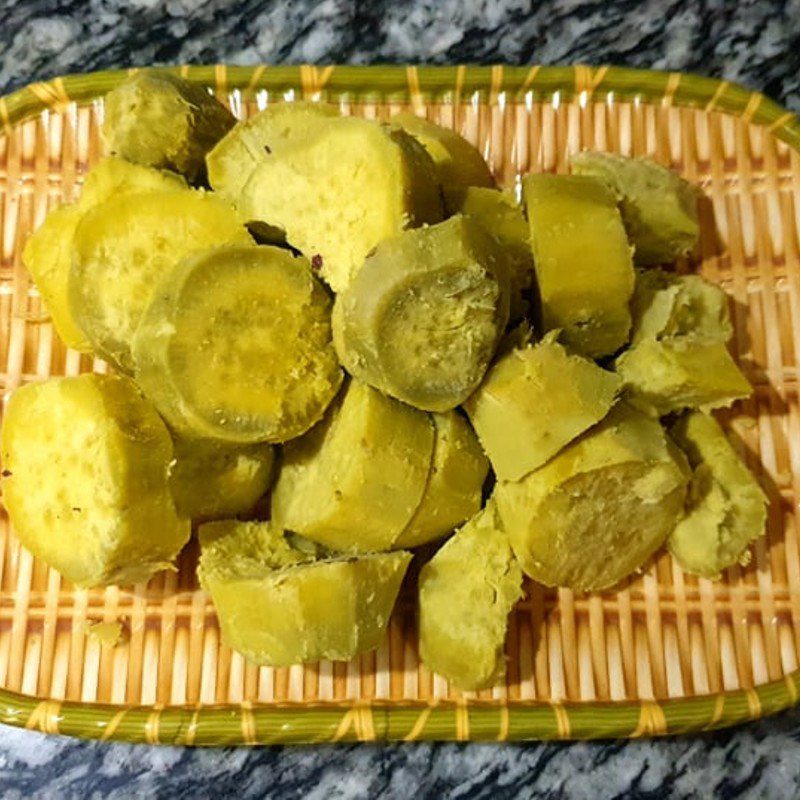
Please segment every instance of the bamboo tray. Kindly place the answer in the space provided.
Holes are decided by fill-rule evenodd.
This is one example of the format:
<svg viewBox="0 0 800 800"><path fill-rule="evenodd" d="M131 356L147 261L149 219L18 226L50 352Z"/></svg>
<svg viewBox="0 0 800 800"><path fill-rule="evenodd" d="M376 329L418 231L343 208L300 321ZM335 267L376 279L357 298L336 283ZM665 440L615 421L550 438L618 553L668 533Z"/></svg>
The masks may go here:
<svg viewBox="0 0 800 800"><path fill-rule="evenodd" d="M692 76L612 68L182 67L181 74L210 87L242 117L272 102L302 98L335 102L347 113L382 118L407 107L462 132L482 149L498 179L506 183L531 170L564 170L568 153L584 147L651 156L677 169L704 189L701 272L729 292L735 329L733 352L756 389L752 398L725 415L725 422L771 500L768 529L749 567L732 569L717 583L684 575L666 554L616 592L582 596L532 585L510 620L507 681L491 691L461 695L418 663L413 596L402 596L383 646L353 661L277 669L253 667L221 643L214 610L194 579L195 551L186 549L177 574L162 574L143 586L88 591L75 589L20 547L3 512L0 518L0 721L37 730L103 739L202 745L429 739L488 740L551 738L632 737L719 728L778 711L796 703L800 689L800 548L798 542L800 467L800 121L762 96L728 83ZM51 207L77 197L84 173L101 156L102 95L126 75L121 71L64 77L30 86L0 101L0 379L5 396L21 383L105 367L65 348L55 336L20 258L25 240ZM87 622L121 619L129 636L115 648L100 645L86 634Z"/></svg>

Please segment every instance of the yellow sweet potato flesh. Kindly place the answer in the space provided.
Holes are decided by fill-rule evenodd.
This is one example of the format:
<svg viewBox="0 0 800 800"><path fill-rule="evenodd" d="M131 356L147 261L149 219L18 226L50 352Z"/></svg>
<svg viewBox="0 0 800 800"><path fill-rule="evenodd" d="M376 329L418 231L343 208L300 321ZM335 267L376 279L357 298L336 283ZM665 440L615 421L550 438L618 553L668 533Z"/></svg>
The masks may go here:
<svg viewBox="0 0 800 800"><path fill-rule="evenodd" d="M509 351L491 367L483 383L467 401L465 407L498 477L505 480L517 480L543 464L571 441L605 416L612 405L621 386L619 377L576 355L570 354L549 335L541 343Z"/></svg>
<svg viewBox="0 0 800 800"><path fill-rule="evenodd" d="M172 427L184 436L242 443L282 442L302 434L320 419L341 385L342 375L331 340L330 299L305 260L276 247L224 246L202 251L185 260L159 283L142 318L133 345L136 378Z"/></svg>
<svg viewBox="0 0 800 800"><path fill-rule="evenodd" d="M171 469L169 483L178 513L193 520L204 520L248 514L269 488L274 460L274 448L264 444L232 446L211 440L187 439L178 438L174 442L174 462Z"/></svg>
<svg viewBox="0 0 800 800"><path fill-rule="evenodd" d="M68 283L71 261L73 236L83 213L77 205L65 205L50 211L42 224L28 240L23 253L23 262L33 278L41 294L56 331L67 346L83 352L90 352L93 347L72 314L68 302Z"/></svg>
<svg viewBox="0 0 800 800"><path fill-rule="evenodd" d="M596 591L611 587L642 566L665 541L682 513L688 470L678 450L668 440L659 423L620 402L601 423L597 424L544 465L518 481L502 481L496 486L494 497L515 554L528 575L547 586L561 586L583 591Z"/></svg>
<svg viewBox="0 0 800 800"><path fill-rule="evenodd" d="M130 162L118 157L109 156L100 160L87 174L83 184L79 200L80 207L85 211L119 195L153 191L173 191L188 188L186 181L176 173Z"/></svg>
<svg viewBox="0 0 800 800"><path fill-rule="evenodd" d="M429 154L436 168L439 181L443 188L449 213L453 213L457 208L457 195L451 203L448 196L467 186L494 187L494 179L487 165L478 149L452 129L441 126L410 113L400 113L391 118L392 123L399 126L419 141Z"/></svg>
<svg viewBox="0 0 800 800"><path fill-rule="evenodd" d="M395 542L394 547L405 548L416 547L447 535L457 526L477 513L481 506L482 488L489 470L489 463L474 432L465 418L455 410L445 413L431 415L435 429L435 440L432 463L427 485L420 504L408 525Z"/></svg>
<svg viewBox="0 0 800 800"><path fill-rule="evenodd" d="M202 585L212 596L226 643L255 664L282 666L323 659L346 660L378 646L383 638L400 586L411 556L404 552L365 555L357 557L316 556L311 548L294 546L274 523L228 522L203 524L200 529L201 554L198 572Z"/></svg>
<svg viewBox="0 0 800 800"><path fill-rule="evenodd" d="M103 136L109 152L138 164L172 170L185 175L191 181L197 181L205 175L205 154L235 125L235 119L229 110L208 93L204 87L181 78L164 70L150 70L138 71L105 96Z"/></svg>
<svg viewBox="0 0 800 800"><path fill-rule="evenodd" d="M326 120L340 115L335 107L321 103L298 102L276 102L249 119L238 122L217 144L206 156L207 170L210 184L214 190L230 202L236 204L243 189L254 169L261 163L268 160L270 155L308 142L309 138L324 133Z"/></svg>
<svg viewBox="0 0 800 800"><path fill-rule="evenodd" d="M495 352L508 318L508 281L497 244L474 220L458 215L438 225L404 233L379 245L364 265L347 291L337 296L333 316L334 340L340 359L349 372L386 393L420 409L445 412L463 402L479 384Z"/></svg>
<svg viewBox="0 0 800 800"><path fill-rule="evenodd" d="M636 284L631 304L633 323L631 340L633 345L646 339L664 339L688 336L703 342L727 342L733 333L728 310L728 299L724 292L698 275L680 275L655 268L637 271Z"/></svg>
<svg viewBox="0 0 800 800"><path fill-rule="evenodd" d="M627 343L631 325L629 302L633 292L635 277L630 249L614 195L601 180L585 176L531 174L523 180L523 191L530 227L535 266L541 301L544 330L561 329L561 339L577 352L592 358L610 355Z"/></svg>
<svg viewBox="0 0 800 800"><path fill-rule="evenodd" d="M75 377L51 379L43 383L27 385L13 393L3 420L3 499L18 537L27 548L79 587L142 581L169 565L189 538L189 521L178 518L167 484L172 447L168 431L152 407L127 377L88 374Z"/></svg>
<svg viewBox="0 0 800 800"><path fill-rule="evenodd" d="M103 159L87 174L78 203L59 207L49 212L43 223L28 240L23 255L23 262L33 277L46 305L57 333L68 346L83 352L90 352L93 347L70 312L68 297L68 282L72 258L73 238L79 222L86 211L113 197L144 191L186 188L186 184L180 176L127 162L119 158L109 157Z"/></svg>
<svg viewBox="0 0 800 800"><path fill-rule="evenodd" d="M691 337L677 337L659 341L651 339L641 341L617 359L616 369L624 381L626 398L640 409L660 415L689 408L712 409L731 405L736 400L749 396L753 390L722 342L703 342Z"/></svg>
<svg viewBox="0 0 800 800"><path fill-rule="evenodd" d="M535 276L528 224L521 209L510 193L479 186L470 186L451 196L454 211L471 217L482 225L502 246L505 265L509 280L510 298L510 321L515 321L537 312L535 292Z"/></svg>
<svg viewBox="0 0 800 800"><path fill-rule="evenodd" d="M648 266L672 262L692 251L698 242L700 232L697 205L698 193L696 188L671 170L647 158L629 158L613 154L587 151L573 156L570 161L573 173L596 177L607 183L619 200L622 215L628 235L634 246L634 258L637 264Z"/></svg>
<svg viewBox="0 0 800 800"><path fill-rule="evenodd" d="M252 240L230 207L212 195L185 190L124 195L92 208L82 218L75 233L68 285L69 305L72 315L98 352L125 372L132 372L131 342L142 315L160 278L170 272L180 260L191 253L222 243L252 244Z"/></svg>
<svg viewBox="0 0 800 800"><path fill-rule="evenodd" d="M407 526L421 501L428 481L434 446L434 429L428 415L383 395L375 389L353 379L322 422L303 437L287 444L284 449L282 465L272 494L272 514L278 524L332 548L343 551L373 551L390 549Z"/></svg>
<svg viewBox="0 0 800 800"><path fill-rule="evenodd" d="M425 666L449 679L453 685L464 690L477 690L492 686L504 673L503 651L509 614L513 606L522 595L522 572L514 556L492 502L462 527L421 570L419 581L419 610L420 654Z"/></svg>
<svg viewBox="0 0 800 800"><path fill-rule="evenodd" d="M763 534L766 520L766 497L752 474L739 457L716 420L707 414L695 411L682 416L670 428L671 436L686 454L692 471L684 515L671 534L668 543L671 553L686 571L710 578L716 578L724 569L739 563L746 564L749 559L748 546Z"/></svg>
<svg viewBox="0 0 800 800"><path fill-rule="evenodd" d="M441 197L431 161L421 146L407 134L371 121L352 117L326 120L325 136L311 136L303 145L277 150L256 166L239 197L238 208L245 221L262 221L284 229L289 243L297 248L314 263L320 264L320 273L334 291L342 291L361 267L366 256L379 242L408 228L439 221L442 217Z"/></svg>

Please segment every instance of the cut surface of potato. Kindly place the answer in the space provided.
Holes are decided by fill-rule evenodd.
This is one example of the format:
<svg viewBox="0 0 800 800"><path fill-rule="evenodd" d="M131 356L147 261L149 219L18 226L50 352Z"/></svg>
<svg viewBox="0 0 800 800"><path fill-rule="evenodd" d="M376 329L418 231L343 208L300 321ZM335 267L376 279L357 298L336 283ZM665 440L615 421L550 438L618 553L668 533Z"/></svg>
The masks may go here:
<svg viewBox="0 0 800 800"><path fill-rule="evenodd" d="M620 402L603 420L545 464L518 482L498 482L494 496L515 554L528 576L548 586L561 586L583 591L607 589L640 567L664 543L682 513L689 469L677 448L669 440L658 422Z"/></svg>
<svg viewBox="0 0 800 800"><path fill-rule="evenodd" d="M87 175L78 204L59 206L49 212L43 223L28 240L23 255L23 261L36 283L52 318L53 325L61 338L68 346L83 352L91 352L92 346L71 313L68 302L68 284L72 255L73 237L84 212L114 196L148 190L185 188L186 184L180 176L129 163L121 159L110 157L101 160Z"/></svg>
<svg viewBox="0 0 800 800"><path fill-rule="evenodd" d="M629 158L612 154L586 151L573 156L570 162L573 173L597 177L606 182L617 196L627 232L634 246L634 258L637 264L646 266L672 262L692 251L699 238L699 224L697 204L698 193L695 187L671 170L645 158Z"/></svg>
<svg viewBox="0 0 800 800"><path fill-rule="evenodd" d="M390 550L420 504L427 484L434 450L434 427L428 415L383 395L378 391L353 379L321 423L304 436L285 445L281 468L272 494L272 516L280 525L330 547L343 551Z"/></svg>
<svg viewBox="0 0 800 800"><path fill-rule="evenodd" d="M435 430L435 441L430 475L420 504L408 525L393 545L399 548L416 547L447 535L457 526L477 513L481 506L482 488L489 470L489 463L474 432L465 418L455 410L441 414L431 414Z"/></svg>
<svg viewBox="0 0 800 800"><path fill-rule="evenodd" d="M391 118L392 123L399 126L420 142L432 159L437 171L439 181L443 188L448 206L448 212L452 213L456 210L457 198L451 204L447 199L450 194L468 186L494 187L495 183L488 166L477 148L453 130L436 124L410 113L400 113Z"/></svg>
<svg viewBox="0 0 800 800"><path fill-rule="evenodd" d="M172 170L185 175L191 182L202 178L205 172L205 154L234 126L236 120L227 108L220 103L202 86L183 79L164 70L143 70L132 75L106 95L103 128L103 137L109 152L135 163Z"/></svg>
<svg viewBox="0 0 800 800"><path fill-rule="evenodd" d="M331 340L330 299L306 260L277 247L220 246L194 254L170 272L157 286L134 338L133 351L136 378L173 429L185 437L210 438L231 442L280 442L301 435L320 419L341 385L342 375Z"/></svg>
<svg viewBox="0 0 800 800"><path fill-rule="evenodd" d="M410 554L403 552L344 557L315 558L313 548L296 546L274 523L223 521L200 526L201 553L198 571L202 586L211 594L226 643L255 664L282 666L323 659L346 660L378 646L383 638L402 580L411 558Z"/></svg>
<svg viewBox="0 0 800 800"><path fill-rule="evenodd" d="M633 291L635 278L630 249L613 192L601 180L587 176L569 176L532 173L523 179L523 192L528 214L535 267L542 307L542 319L545 330L560 329L562 340L578 353L594 358L613 354L628 341L631 322L629 303Z"/></svg>
<svg viewBox="0 0 800 800"><path fill-rule="evenodd" d="M113 648L122 642L126 637L126 633L122 623L118 620L113 621L89 623L87 620L86 632L90 639L104 647Z"/></svg>
<svg viewBox="0 0 800 800"><path fill-rule="evenodd" d="M298 101L275 103L246 120L238 122L208 154L206 159L209 182L213 189L235 205L243 189L254 169L271 155L296 146L306 144L310 138L320 135L324 132L326 121L340 116L338 110L331 105Z"/></svg>
<svg viewBox="0 0 800 800"><path fill-rule="evenodd" d="M723 570L738 563L745 564L749 561L748 546L764 533L766 518L766 497L755 479L731 445L722 429L714 418L701 412L691 412L678 419L670 428L670 434L687 456L692 472L684 515L671 534L667 544L671 552L685 571L715 579Z"/></svg>
<svg viewBox="0 0 800 800"><path fill-rule="evenodd" d="M76 205L65 205L50 211L42 224L29 238L23 252L23 262L33 278L51 317L55 329L66 345L82 352L91 352L92 346L75 319L68 305L68 282L72 253L73 236L84 212Z"/></svg>
<svg viewBox="0 0 800 800"><path fill-rule="evenodd" d="M490 500L486 508L464 525L436 554L422 569L419 580L419 610L420 656L427 667L445 677L455 686L464 690L476 690L490 687L503 675L505 667L503 653L509 614L516 601L522 596L522 572L512 552L507 535L502 527L494 505Z"/></svg>
<svg viewBox="0 0 800 800"><path fill-rule="evenodd" d="M509 279L510 297L510 320L515 321L525 317L531 310L531 301L539 301L534 295L535 275L531 248L529 226L520 207L509 193L488 188L471 186L453 196L454 212L474 218L493 236L500 242L503 248L505 264Z"/></svg>
<svg viewBox="0 0 800 800"><path fill-rule="evenodd" d="M637 271L636 284L631 304L633 323L631 340L633 345L645 339L661 339L686 336L705 342L727 342L733 333L728 310L728 301L724 292L698 275L679 275L656 268Z"/></svg>
<svg viewBox="0 0 800 800"><path fill-rule="evenodd" d="M182 516L197 520L230 517L250 512L269 487L274 459L274 449L269 445L263 444L232 446L211 440L177 438L174 442L174 462L170 474L170 486L178 513Z"/></svg>
<svg viewBox="0 0 800 800"><path fill-rule="evenodd" d="M152 574L169 566L190 536L189 521L178 518L167 483L172 444L165 425L134 384L126 377L87 374L76 377L58 378L20 388L11 396L3 422L2 449L4 471L2 485L4 503L20 540L34 554L79 586L133 583L148 579Z"/></svg>
<svg viewBox="0 0 800 800"><path fill-rule="evenodd" d="M542 342L522 348L510 350L492 366L480 387L465 403L465 408L498 477L505 480L517 480L544 463L572 440L604 417L614 402L622 383L619 376L602 369L583 357L570 354L549 333Z"/></svg>
<svg viewBox="0 0 800 800"><path fill-rule="evenodd" d="M619 357L616 362L616 369L624 381L626 398L640 409L660 415L689 408L712 409L731 405L735 400L750 396L752 388L736 364L723 343L698 341L691 337L678 337L659 341L650 339L641 341Z"/></svg>
<svg viewBox="0 0 800 800"><path fill-rule="evenodd" d="M96 350L125 372L131 372L133 367L130 348L135 330L159 280L174 269L180 260L189 254L222 243L253 244L251 238L230 207L210 194L185 190L181 191L136 193L112 199L86 212L75 232L68 291L70 311Z"/></svg>
<svg viewBox="0 0 800 800"><path fill-rule="evenodd" d="M343 291L358 271L368 253L380 242L410 227L439 221L442 217L441 197L433 166L425 150L409 135L373 121L350 117L327 120L324 135L312 136L301 146L277 149L255 167L237 202L240 213L246 221L262 221L284 229L289 243L297 248L319 268L320 273L335 292Z"/></svg>
<svg viewBox="0 0 800 800"><path fill-rule="evenodd" d="M189 188L186 181L177 173L133 163L119 157L109 156L102 159L87 173L78 202L82 209L87 210L108 200L121 195L153 191L172 191Z"/></svg>
<svg viewBox="0 0 800 800"><path fill-rule="evenodd" d="M456 407L470 395L480 382L494 354L508 319L508 283L497 244L473 219L457 215L440 224L403 233L380 244L364 264L347 291L336 297L333 319L334 339L339 357L349 372L392 396L423 410L445 411Z"/></svg>

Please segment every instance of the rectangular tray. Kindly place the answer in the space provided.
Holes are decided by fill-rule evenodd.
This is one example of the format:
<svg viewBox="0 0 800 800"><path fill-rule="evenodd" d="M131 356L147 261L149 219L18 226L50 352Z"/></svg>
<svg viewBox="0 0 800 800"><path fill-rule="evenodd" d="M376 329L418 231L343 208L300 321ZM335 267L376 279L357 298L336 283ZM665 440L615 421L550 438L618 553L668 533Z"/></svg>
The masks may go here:
<svg viewBox="0 0 800 800"><path fill-rule="evenodd" d="M584 147L654 157L703 187L701 272L729 292L735 332L731 350L755 387L754 396L722 416L736 443L771 500L768 529L748 567L730 569L719 583L684 575L666 554L616 592L582 596L529 584L526 597L511 616L506 682L487 692L460 693L419 664L413 596L402 596L380 649L351 661L278 669L254 667L221 643L214 610L193 576L196 554L190 546L180 559L180 570L137 587L77 590L18 545L4 511L0 517L0 721L33 729L103 739L202 745L429 739L488 740L547 738L637 737L723 727L774 712L797 702L800 685L800 559L797 498L800 479L800 411L797 398L800 339L800 124L795 116L761 96L731 84L694 76L603 67L215 67L181 67L180 74L211 88L242 118L273 102L303 98L338 103L344 113L383 118L407 108L460 131L479 146L500 182L510 184L529 170L565 171L568 154ZM54 334L20 257L26 239L51 207L77 198L85 171L101 156L102 95L127 75L120 71L66 77L32 84L0 101L0 375L4 398L21 383L105 367L65 348ZM86 635L87 622L122 619L128 639L115 648L103 647Z"/></svg>

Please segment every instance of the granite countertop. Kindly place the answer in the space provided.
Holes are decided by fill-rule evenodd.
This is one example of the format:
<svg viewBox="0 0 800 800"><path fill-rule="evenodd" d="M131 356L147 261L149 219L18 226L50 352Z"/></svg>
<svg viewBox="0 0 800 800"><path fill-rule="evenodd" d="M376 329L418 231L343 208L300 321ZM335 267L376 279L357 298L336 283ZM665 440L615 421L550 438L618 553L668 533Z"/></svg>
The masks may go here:
<svg viewBox="0 0 800 800"><path fill-rule="evenodd" d="M0 94L35 80L69 72L154 63L404 62L609 63L691 71L731 79L762 91L796 111L800 110L800 0L743 0L739 2L674 0L544 0L535 3L522 0L374 0L128 0L6 0L0 3ZM790 798L800 796L800 709L738 729L694 737L620 743L498 745L416 744L412 745L200 750L91 743L0 727L0 795L4 798L185 798L261 797L362 798L427 797L496 798L541 796L551 798L649 797Z"/></svg>
<svg viewBox="0 0 800 800"><path fill-rule="evenodd" d="M797 111L800 107L800 1L746 0L739 2L674 0L370 0L81 0L0 1L0 93L34 80L71 72L156 63L348 63L409 62L446 63L604 63L699 72L734 80L761 91Z"/></svg>

